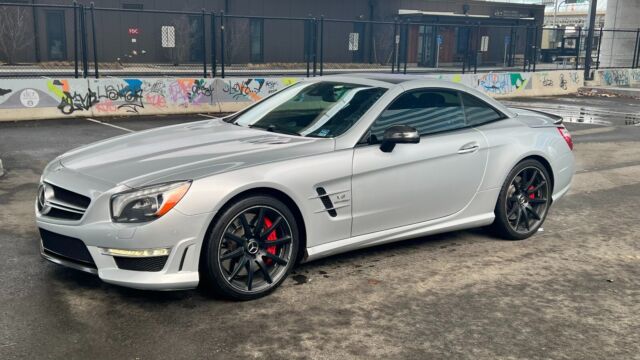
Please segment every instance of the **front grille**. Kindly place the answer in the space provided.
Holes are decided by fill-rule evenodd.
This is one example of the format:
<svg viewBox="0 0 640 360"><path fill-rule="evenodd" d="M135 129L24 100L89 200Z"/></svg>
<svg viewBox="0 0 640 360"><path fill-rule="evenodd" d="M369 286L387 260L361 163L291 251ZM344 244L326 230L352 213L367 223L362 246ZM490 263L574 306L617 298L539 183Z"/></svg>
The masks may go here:
<svg viewBox="0 0 640 360"><path fill-rule="evenodd" d="M89 197L70 191L48 183L43 183L38 194L38 211L44 216L68 220L80 220L83 216L91 201Z"/></svg>
<svg viewBox="0 0 640 360"><path fill-rule="evenodd" d="M43 229L39 229L44 252L52 256L87 266L87 265L95 268L95 263L83 241L79 239L59 234Z"/></svg>
<svg viewBox="0 0 640 360"><path fill-rule="evenodd" d="M143 257L145 258L118 257L114 256L114 259L119 269L138 271L157 272L162 270L169 256Z"/></svg>

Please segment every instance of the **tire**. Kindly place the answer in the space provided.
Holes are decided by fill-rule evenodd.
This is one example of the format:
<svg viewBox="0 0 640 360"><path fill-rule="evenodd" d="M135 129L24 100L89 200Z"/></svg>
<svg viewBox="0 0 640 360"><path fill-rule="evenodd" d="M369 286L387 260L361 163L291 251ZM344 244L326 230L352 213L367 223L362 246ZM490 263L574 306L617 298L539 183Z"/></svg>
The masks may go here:
<svg viewBox="0 0 640 360"><path fill-rule="evenodd" d="M203 290L234 300L249 300L262 297L274 291L287 277L296 261L299 243L299 231L294 215L286 205L274 197L262 195L243 198L225 207L216 219L204 242L200 262L200 283Z"/></svg>
<svg viewBox="0 0 640 360"><path fill-rule="evenodd" d="M512 240L522 240L530 237L535 234L543 223L550 207L552 190L549 173L543 164L533 158L518 163L509 173L501 189L495 208L495 220L491 227L494 233L503 239Z"/></svg>

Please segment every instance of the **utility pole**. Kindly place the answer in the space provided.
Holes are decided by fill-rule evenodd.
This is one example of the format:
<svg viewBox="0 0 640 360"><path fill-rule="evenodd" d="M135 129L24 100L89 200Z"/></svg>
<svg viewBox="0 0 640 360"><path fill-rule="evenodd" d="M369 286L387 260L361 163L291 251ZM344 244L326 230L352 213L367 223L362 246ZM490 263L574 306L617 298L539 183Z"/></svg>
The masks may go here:
<svg viewBox="0 0 640 360"><path fill-rule="evenodd" d="M588 25L586 40L585 55L584 78L586 80L591 80L590 70L592 63L592 50L594 31L595 25L595 21L597 9L597 0L591 0L590 5Z"/></svg>

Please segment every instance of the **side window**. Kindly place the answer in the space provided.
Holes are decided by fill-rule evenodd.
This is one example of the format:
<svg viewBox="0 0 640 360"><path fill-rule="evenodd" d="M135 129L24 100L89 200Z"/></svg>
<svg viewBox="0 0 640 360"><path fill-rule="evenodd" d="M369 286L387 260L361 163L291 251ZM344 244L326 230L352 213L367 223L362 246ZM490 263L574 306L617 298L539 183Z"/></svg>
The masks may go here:
<svg viewBox="0 0 640 360"><path fill-rule="evenodd" d="M483 101L471 95L461 92L462 102L463 102L467 125L470 126L476 126L503 118L505 116Z"/></svg>
<svg viewBox="0 0 640 360"><path fill-rule="evenodd" d="M416 128L421 135L456 129L466 126L463 111L458 93L454 91L435 89L426 89L408 91L393 101L374 123L371 128L370 142L375 143L381 141L384 131L392 125L407 125Z"/></svg>

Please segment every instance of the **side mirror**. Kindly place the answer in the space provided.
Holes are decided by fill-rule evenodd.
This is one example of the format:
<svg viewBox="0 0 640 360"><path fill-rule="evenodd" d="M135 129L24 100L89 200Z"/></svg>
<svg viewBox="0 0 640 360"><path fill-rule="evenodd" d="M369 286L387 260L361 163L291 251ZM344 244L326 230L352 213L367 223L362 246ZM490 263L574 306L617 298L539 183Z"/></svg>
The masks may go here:
<svg viewBox="0 0 640 360"><path fill-rule="evenodd" d="M420 142L420 136L418 130L410 126L404 125L393 125L385 130L380 148L384 152L390 152L394 149L396 144L414 144Z"/></svg>

